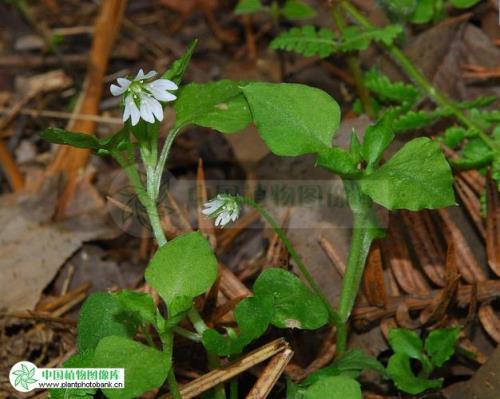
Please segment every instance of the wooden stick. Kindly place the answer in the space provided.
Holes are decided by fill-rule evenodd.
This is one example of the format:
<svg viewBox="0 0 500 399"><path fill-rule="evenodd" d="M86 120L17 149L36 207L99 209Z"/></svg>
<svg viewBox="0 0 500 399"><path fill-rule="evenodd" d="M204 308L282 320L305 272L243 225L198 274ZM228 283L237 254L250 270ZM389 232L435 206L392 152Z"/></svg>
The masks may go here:
<svg viewBox="0 0 500 399"><path fill-rule="evenodd" d="M180 388L180 392L183 399L187 399L195 397L209 390L219 384L229 380L256 365L283 351L289 349L288 343L283 338L279 338L253 351L227 366L212 371L195 380L184 385ZM172 395L168 394L160 397L159 399L171 399Z"/></svg>
<svg viewBox="0 0 500 399"><path fill-rule="evenodd" d="M95 24L93 39L88 68L83 91L78 105L75 109L75 114L97 115L103 88L103 82L106 72L112 48L120 26L127 0L104 0ZM79 149L67 146L61 146L52 162L48 168L49 173L64 171L68 173L68 182L59 202L58 215L62 216L67 205L72 198L77 186L77 171L87 164L90 153L88 149ZM93 120L71 120L67 129L90 134L94 132L96 124Z"/></svg>
<svg viewBox="0 0 500 399"><path fill-rule="evenodd" d="M269 394L290 361L294 354L293 349L288 348L274 356L266 367L253 387L246 397L246 399L265 399Z"/></svg>
<svg viewBox="0 0 500 399"><path fill-rule="evenodd" d="M16 193L22 190L24 186L24 178L17 165L14 159L6 146L3 141L0 140L0 163L7 178L12 188Z"/></svg>

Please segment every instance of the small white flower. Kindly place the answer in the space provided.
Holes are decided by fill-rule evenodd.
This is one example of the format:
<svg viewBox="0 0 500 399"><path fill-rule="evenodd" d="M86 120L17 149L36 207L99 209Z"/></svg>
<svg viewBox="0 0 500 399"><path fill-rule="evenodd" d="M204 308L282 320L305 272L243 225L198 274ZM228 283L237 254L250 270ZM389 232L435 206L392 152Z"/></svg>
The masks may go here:
<svg viewBox="0 0 500 399"><path fill-rule="evenodd" d="M221 227L225 227L228 223L236 221L239 216L240 212L240 208L237 200L233 196L226 194L218 194L215 198L208 202L204 204L204 208L202 211L203 214L211 218L215 218L215 225Z"/></svg>
<svg viewBox="0 0 500 399"><path fill-rule="evenodd" d="M125 123L130 117L133 127L137 124L141 118L147 122L154 123L155 119L159 121L163 121L163 108L161 102L174 101L177 97L168 91L177 90L178 86L172 81L165 79L159 79L149 82L144 82L156 76L157 72L151 71L146 74L140 69L135 78L131 80L124 78L118 78L117 83L110 86L111 95L117 96L124 95L124 107L123 120Z"/></svg>

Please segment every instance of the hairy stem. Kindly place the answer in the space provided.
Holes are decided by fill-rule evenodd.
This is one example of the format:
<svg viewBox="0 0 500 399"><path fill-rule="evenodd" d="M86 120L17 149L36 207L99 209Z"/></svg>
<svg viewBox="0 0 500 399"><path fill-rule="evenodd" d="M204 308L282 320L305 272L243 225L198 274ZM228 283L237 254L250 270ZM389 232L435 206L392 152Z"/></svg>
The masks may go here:
<svg viewBox="0 0 500 399"><path fill-rule="evenodd" d="M366 261L372 242L375 237L374 228L372 203L365 195L361 193L356 182L348 181L344 181L345 188L348 201L353 213L353 227L345 274L343 278L338 312L341 320L341 328L337 336L337 352L339 355L345 352L347 345L347 333L346 326L356 300L362 279L363 274Z"/></svg>
<svg viewBox="0 0 500 399"><path fill-rule="evenodd" d="M419 71L409 58L394 44L384 45L387 51L392 57L406 73L411 80L416 84L439 106L449 109L457 119L467 127L478 132L480 138L494 151L500 152L500 146L491 139L488 134L483 131L477 124L465 115L463 111L454 104L454 102L438 91L426 78L421 71ZM340 4L346 12L356 23L365 28L374 28L374 25L369 21L348 1L343 0Z"/></svg>
<svg viewBox="0 0 500 399"><path fill-rule="evenodd" d="M163 146L157 163L154 172L154 192L157 198L158 197L161 183L161 181L165 166L167 160L173 143L175 139L180 132L182 127L178 127L171 130L168 135Z"/></svg>
<svg viewBox="0 0 500 399"><path fill-rule="evenodd" d="M236 199L241 203L250 206L259 212L265 220L269 223L280 239L286 247L290 255L313 291L320 297L330 313L330 322L338 327L342 322L340 317L323 293L321 289L307 268L299 255L281 227L274 219L261 205L247 197L241 196L236 196Z"/></svg>

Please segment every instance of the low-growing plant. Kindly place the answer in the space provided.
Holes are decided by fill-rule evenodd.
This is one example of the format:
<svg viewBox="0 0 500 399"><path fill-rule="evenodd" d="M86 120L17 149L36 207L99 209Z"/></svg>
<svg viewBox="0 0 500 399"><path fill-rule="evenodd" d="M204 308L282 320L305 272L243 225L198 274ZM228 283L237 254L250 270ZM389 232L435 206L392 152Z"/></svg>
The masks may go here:
<svg viewBox="0 0 500 399"><path fill-rule="evenodd" d="M265 13L271 15L274 20L277 21L282 17L289 20L297 20L311 18L317 15L314 8L309 5L308 3L301 0L287 0L280 4L280 1L272 1L270 5L266 5L260 0L241 0L237 5L235 9L235 14L239 15L243 15L259 13Z"/></svg>
<svg viewBox="0 0 500 399"><path fill-rule="evenodd" d="M443 383L443 378L429 379L436 368L440 368L449 360L456 350L456 346L460 332L459 328L442 328L431 331L424 342L415 331L404 329L391 329L389 332L389 344L395 353L390 357L387 368L387 373L399 389L405 392L416 395L430 389L440 388ZM420 370L416 376L412 366L412 360L418 361Z"/></svg>
<svg viewBox="0 0 500 399"><path fill-rule="evenodd" d="M78 352L64 365L74 367L124 367L126 375L126 388L102 390L108 398L132 398L162 385L167 378L173 398L181 398L173 369L172 353L174 334L179 334L205 346L209 368L219 367L219 356L235 356L270 327L316 329L328 323L336 326L338 359L330 366L309 377L301 388L307 398L331 398L328 388L333 386L347 398L361 398L359 384L355 379L364 367L382 371L382 365L356 351L347 352L347 327L360 285L366 259L373 241L384 236L375 213L376 204L388 209L432 209L455 205L451 169L436 142L424 137L411 140L382 165L382 157L396 136L391 124L391 110L384 112L376 123L368 127L362 141L353 131L349 148L342 148L332 143L340 122L340 109L335 100L322 90L300 84L230 81L189 84L179 87L194 49L194 43L182 58L156 80L157 74L140 72L132 79L121 78L111 88L112 94L123 98L125 127L106 138L52 128L43 132L42 137L54 143L92 149L101 155L111 155L122 167L148 216L152 231L159 247L145 271L145 280L160 296L166 308L164 313L148 294L127 291L92 294L82 307L78 328ZM289 272L279 269L268 269L255 280L252 297L243 300L233 311L239 330L227 329L225 333L208 327L194 304L194 298L208 291L217 278L217 261L207 240L197 231L167 241L161 223L158 208L163 173L173 141L187 126L196 125L231 134L242 130L252 122L258 132L273 153L282 156L315 155L317 165L342 177L348 204L353 214L352 238L339 303L336 309L327 301L305 265L276 221L257 203L245 197L222 194L206 205L205 213L216 219L216 224L223 226L236 219L241 205L252 206L263 215L283 241L310 287ZM177 119L160 150L159 145L159 123L168 102L172 103ZM368 39L390 43L394 35L390 30L367 35ZM53 390L52 397L76 396L82 392ZM191 322L195 331L182 329L178 324L187 317ZM225 396L224 387L218 386L213 393L218 399ZM145 171L144 179L139 172L141 162ZM350 367L352 372L335 374Z"/></svg>
<svg viewBox="0 0 500 399"><path fill-rule="evenodd" d="M481 0L451 0L447 1L443 0L422 0L418 1L412 0L382 0L381 3L391 17L409 21L415 24L423 24L431 22L438 22L446 17L446 11L449 6L457 9L466 9L472 7L477 4Z"/></svg>
<svg viewBox="0 0 500 399"><path fill-rule="evenodd" d="M496 101L496 97L480 97L468 102L459 102L453 101L437 90L399 48L396 41L403 36L404 28L401 23L395 23L382 27L374 26L348 1L341 1L332 5L332 15L338 27L338 33L326 28L317 29L312 26L295 27L277 36L270 44L273 49L292 51L309 57L314 56L327 57L336 53L346 53L348 64L356 84L359 98L354 104L354 109L358 112L365 112L379 123L383 123L396 134L422 129L440 120L453 121L442 135L444 143L454 149L461 149L460 158L452 161L452 165L458 169L491 169L493 179L500 183L500 141L497 125L500 120L500 113L496 110L483 109ZM352 59L352 54L366 49L372 44L377 44L383 47L412 83L400 82L392 82L375 68L363 74L356 59ZM385 0L381 2L389 9L402 13L405 8L420 15L425 10L443 10L445 1L391 1ZM454 7L465 8L473 6L477 1L457 1L450 2ZM430 99L436 105L431 109L423 109L422 105L426 99ZM342 12L356 23L354 25L346 25Z"/></svg>

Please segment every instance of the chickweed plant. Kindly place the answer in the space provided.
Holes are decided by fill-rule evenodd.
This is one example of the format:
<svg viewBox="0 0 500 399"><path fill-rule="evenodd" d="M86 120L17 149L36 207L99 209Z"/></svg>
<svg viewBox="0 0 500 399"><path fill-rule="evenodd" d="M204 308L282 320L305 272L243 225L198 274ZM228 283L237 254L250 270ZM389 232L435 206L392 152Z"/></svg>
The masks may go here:
<svg viewBox="0 0 500 399"><path fill-rule="evenodd" d="M381 164L385 152L398 133L396 122L413 111L422 90L462 123L464 130L475 130L476 137L488 146L493 139L463 114L463 104L452 103L434 90L414 67L409 68L417 78L417 86L390 82L375 70L366 78L379 83L371 85L374 94L390 105L380 108L378 118L366 131L362 140L353 131L348 149L332 144L340 122L340 110L336 101L322 90L300 84L220 80L216 82L181 84L195 47L194 42L184 55L162 74L140 71L132 78L120 78L110 91L123 99L123 128L105 138L53 128L44 131L41 136L50 142L95 150L100 155L110 155L123 168L140 202L146 211L158 248L145 270L145 280L164 302L158 308L149 294L130 291L91 294L82 307L78 324L77 353L65 363L65 367L125 368L126 387L122 389L103 389L102 394L111 399L135 398L168 382L172 398L182 398L175 377L172 354L175 334L201 344L206 350L209 369L218 368L221 356L234 359L269 328L315 330L327 324L335 325L337 333L337 357L331 365L311 375L299 385L289 382L288 397L361 399L362 395L357 377L366 367L393 378L399 388L409 391L396 374L358 349L347 351L348 323L358 292L366 259L373 241L384 236L374 208L420 210L455 206L451 168L436 141L423 137L411 140ZM290 272L277 268L267 269L258 276L252 287L253 295L241 301L233 311L237 327L223 332L208 327L194 303L195 298L207 292L216 281L218 262L208 241L200 232L187 233L168 242L162 228L158 207L162 177L173 141L186 127L197 125L233 135L252 123L273 154L290 157L314 153L317 165L341 177L347 201L353 216L352 238L339 302L336 307L328 302L297 252L279 225L260 204L246 197L221 193L205 205L203 212L221 228L237 219L242 205L254 207L271 226L283 242L307 284ZM326 56L335 51L351 51L365 48L374 41L386 46L390 52L407 61L393 43L403 30L397 24L382 28L373 27L348 3L339 3L360 26L345 27L343 37L335 37L332 31L296 28L273 41L273 47ZM175 123L161 146L159 127L166 106L172 106L176 115ZM52 390L51 398L93 396L96 390ZM424 361L426 379L445 356L435 361L431 349L425 347L433 367ZM225 386L214 388L213 398L226 397ZM187 317L193 329L186 329L178 325ZM425 388L434 388L438 383L432 383ZM397 360L406 365L407 358ZM427 359L423 353L417 360Z"/></svg>

